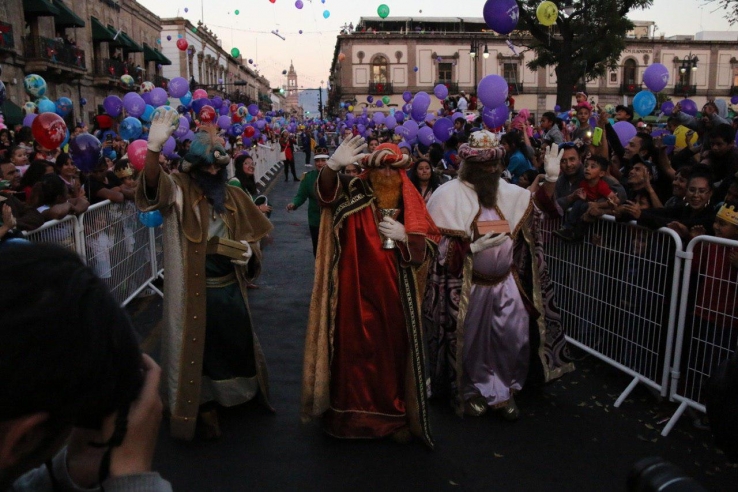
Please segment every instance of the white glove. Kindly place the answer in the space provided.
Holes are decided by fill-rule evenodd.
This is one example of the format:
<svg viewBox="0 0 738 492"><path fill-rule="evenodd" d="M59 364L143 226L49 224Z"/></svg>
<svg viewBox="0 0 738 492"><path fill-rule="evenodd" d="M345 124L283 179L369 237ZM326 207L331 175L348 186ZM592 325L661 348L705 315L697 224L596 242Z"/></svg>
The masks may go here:
<svg viewBox="0 0 738 492"><path fill-rule="evenodd" d="M253 251L251 247L247 241L239 241L247 247L247 251L243 253L243 260L232 259L231 262L236 265L243 266L247 266L248 262L253 255Z"/></svg>
<svg viewBox="0 0 738 492"><path fill-rule="evenodd" d="M173 133L176 128L173 123L179 120L179 114L173 109L168 111L156 111L152 120L148 136L147 149L153 152L161 152L163 145Z"/></svg>
<svg viewBox="0 0 738 492"><path fill-rule="evenodd" d="M378 227L381 234L388 238L398 241L406 242L407 237L405 228L403 224L388 217L384 217Z"/></svg>
<svg viewBox="0 0 738 492"><path fill-rule="evenodd" d="M343 168L361 159L365 155L361 152L368 147L364 138L358 135L356 135L344 140L327 162L327 166L333 171L338 172Z"/></svg>
<svg viewBox="0 0 738 492"><path fill-rule="evenodd" d="M494 233L488 233L474 241L470 246L472 253L475 254L479 252L499 245L503 243L508 236L504 234Z"/></svg>
<svg viewBox="0 0 738 492"><path fill-rule="evenodd" d="M559 151L558 145L554 142L548 150L544 157L545 178L547 182L556 182L560 173L560 164L564 151L563 149Z"/></svg>

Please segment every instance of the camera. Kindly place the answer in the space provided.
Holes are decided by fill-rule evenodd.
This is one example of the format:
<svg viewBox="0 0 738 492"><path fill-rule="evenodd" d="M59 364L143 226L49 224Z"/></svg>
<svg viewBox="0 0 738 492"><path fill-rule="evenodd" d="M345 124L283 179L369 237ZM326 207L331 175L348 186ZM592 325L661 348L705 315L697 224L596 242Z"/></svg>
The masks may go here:
<svg viewBox="0 0 738 492"><path fill-rule="evenodd" d="M632 468L627 480L627 490L630 492L649 492L653 491L672 492L706 492L707 490L695 480L687 475L675 465L660 457L648 457L637 462Z"/></svg>

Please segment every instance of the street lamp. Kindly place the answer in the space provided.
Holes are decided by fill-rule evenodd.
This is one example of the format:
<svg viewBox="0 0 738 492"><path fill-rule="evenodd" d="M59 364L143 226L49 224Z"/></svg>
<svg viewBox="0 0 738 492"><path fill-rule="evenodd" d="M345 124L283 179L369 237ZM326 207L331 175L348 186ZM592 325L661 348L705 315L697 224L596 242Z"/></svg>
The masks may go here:
<svg viewBox="0 0 738 492"><path fill-rule="evenodd" d="M681 61L680 73L684 74L688 71L694 72L697 70L698 56L690 54Z"/></svg>
<svg viewBox="0 0 738 492"><path fill-rule="evenodd" d="M476 39L471 40L470 52L470 56L472 60L474 67L474 86L476 87L478 80L478 59L477 55L480 51L482 46L482 41ZM483 58L485 59L489 58L488 46L486 42L484 44L484 50L482 54Z"/></svg>

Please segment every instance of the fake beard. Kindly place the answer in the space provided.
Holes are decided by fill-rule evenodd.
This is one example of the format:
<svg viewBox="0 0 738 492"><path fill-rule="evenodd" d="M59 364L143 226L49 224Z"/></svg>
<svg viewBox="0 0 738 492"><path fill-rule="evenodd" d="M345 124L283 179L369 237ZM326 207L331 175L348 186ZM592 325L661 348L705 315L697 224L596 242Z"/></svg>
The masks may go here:
<svg viewBox="0 0 738 492"><path fill-rule="evenodd" d="M398 207L402 191L402 178L398 172L393 172L390 176L385 176L380 169L372 169L369 174L369 178L372 188L377 199L377 206L381 209L393 209Z"/></svg>
<svg viewBox="0 0 738 492"><path fill-rule="evenodd" d="M217 213L225 213L225 207L224 205L226 196L227 169L224 167L214 175L194 168L190 173L192 178L202 191Z"/></svg>
<svg viewBox="0 0 738 492"><path fill-rule="evenodd" d="M473 163L465 163L462 167L459 176L462 180L472 184L478 196L481 205L486 208L492 208L496 207L497 195L501 173L499 172L492 173Z"/></svg>

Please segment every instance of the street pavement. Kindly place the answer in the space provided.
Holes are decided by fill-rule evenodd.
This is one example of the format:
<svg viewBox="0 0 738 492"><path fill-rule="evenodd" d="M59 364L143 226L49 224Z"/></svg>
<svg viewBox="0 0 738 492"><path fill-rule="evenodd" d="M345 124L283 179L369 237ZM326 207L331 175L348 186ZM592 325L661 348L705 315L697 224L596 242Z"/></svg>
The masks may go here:
<svg viewBox="0 0 738 492"><path fill-rule="evenodd" d="M313 257L307 221L307 203L291 214L284 209L300 185L278 174L268 197L274 208L271 218L274 225L273 243L264 250L263 274L258 281L259 288L249 291L252 316L269 365L273 415L254 402L221 412L222 439L215 441L180 442L168 436L168 423L163 421L154 466L179 491L299 490L304 491L384 491L388 490L515 491L623 491L631 465L643 457L663 456L711 490L737 490L738 468L727 463L723 454L714 449L709 432L696 429L685 415L667 438L659 436L665 420L676 410L676 404L659 400L640 385L618 409L612 405L631 379L590 356L577 352L577 371L543 387L526 388L517 399L523 415L517 423L504 422L490 414L479 418L457 418L447 401L431 403L431 420L436 449L430 450L417 442L403 445L389 441L342 441L324 435L316 423L300 423L299 408L303 345L313 274ZM157 296L137 300L128 307L146 350L157 357L161 301ZM298 156L298 172L306 169Z"/></svg>

